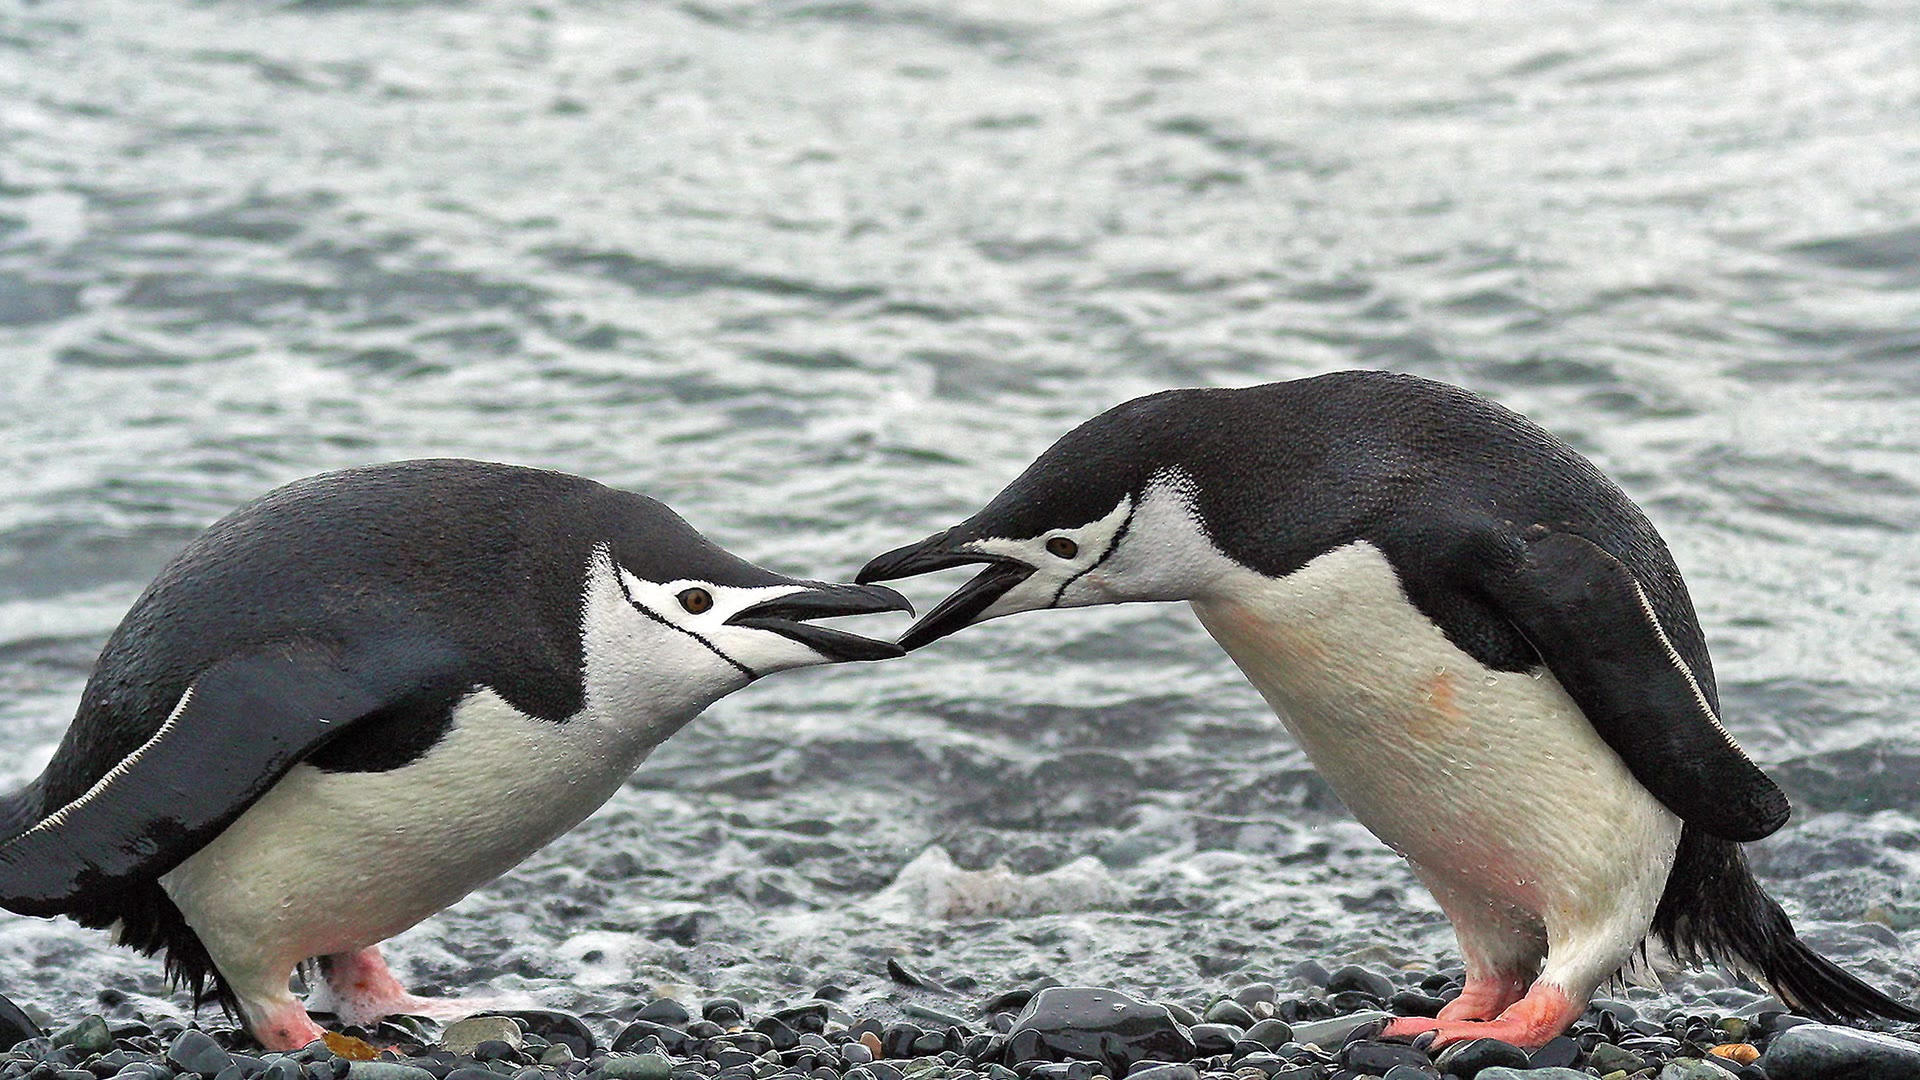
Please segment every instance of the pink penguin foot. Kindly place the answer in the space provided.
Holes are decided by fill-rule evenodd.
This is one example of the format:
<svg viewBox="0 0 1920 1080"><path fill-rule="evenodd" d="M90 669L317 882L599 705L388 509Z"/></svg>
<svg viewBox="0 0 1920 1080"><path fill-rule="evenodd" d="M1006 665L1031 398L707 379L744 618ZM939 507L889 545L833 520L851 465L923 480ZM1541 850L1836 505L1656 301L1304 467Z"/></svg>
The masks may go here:
<svg viewBox="0 0 1920 1080"><path fill-rule="evenodd" d="M494 998L430 998L410 994L392 973L376 947L321 958L325 984L314 993L310 1006L319 1011L330 1011L344 1023L366 1026L392 1015L423 1016L441 1020L459 1018L479 1012L516 1008L516 1002Z"/></svg>
<svg viewBox="0 0 1920 1080"><path fill-rule="evenodd" d="M258 1022L249 1025L255 1037L266 1050L288 1052L299 1049L322 1037L326 1033L308 1014L298 1001L289 1001L270 1008Z"/></svg>
<svg viewBox="0 0 1920 1080"><path fill-rule="evenodd" d="M1494 1038L1520 1047L1537 1048L1564 1031L1580 1016L1580 1010L1563 991L1546 983L1536 983L1526 995L1491 1020L1409 1017L1393 1020L1383 1032L1383 1036L1411 1036L1430 1031L1437 1033L1433 1046L1480 1038Z"/></svg>

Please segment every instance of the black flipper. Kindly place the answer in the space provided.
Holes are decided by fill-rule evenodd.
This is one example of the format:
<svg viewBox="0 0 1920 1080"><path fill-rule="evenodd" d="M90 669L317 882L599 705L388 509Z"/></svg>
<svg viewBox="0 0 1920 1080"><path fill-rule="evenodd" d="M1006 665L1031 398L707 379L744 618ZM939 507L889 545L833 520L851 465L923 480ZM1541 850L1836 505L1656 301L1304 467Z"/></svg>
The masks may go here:
<svg viewBox="0 0 1920 1080"><path fill-rule="evenodd" d="M1786 796L1734 743L1659 622L1644 590L1624 565L1592 542L1571 534L1542 531L1528 537L1516 572L1488 575L1483 585L1505 615L1519 628L1608 745L1618 753L1641 784L1684 821L1713 836L1744 842L1766 837L1785 823L1791 811Z"/></svg>
<svg viewBox="0 0 1920 1080"><path fill-rule="evenodd" d="M284 641L213 663L195 679L187 696L164 725L84 794L0 846L0 906L28 915L58 914L167 872L211 840L303 758L362 718L447 670L446 659L422 639L409 638L348 652L309 640Z"/></svg>

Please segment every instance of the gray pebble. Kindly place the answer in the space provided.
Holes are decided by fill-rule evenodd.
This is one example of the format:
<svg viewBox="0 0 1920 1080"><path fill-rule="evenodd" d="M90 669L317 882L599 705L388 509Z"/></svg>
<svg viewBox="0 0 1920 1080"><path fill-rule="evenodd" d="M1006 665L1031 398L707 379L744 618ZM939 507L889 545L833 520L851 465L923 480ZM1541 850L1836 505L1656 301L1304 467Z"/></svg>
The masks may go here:
<svg viewBox="0 0 1920 1080"><path fill-rule="evenodd" d="M670 1080L673 1073L673 1062L663 1054L644 1053L640 1054L618 1054L609 1056L599 1071L609 1080Z"/></svg>
<svg viewBox="0 0 1920 1080"><path fill-rule="evenodd" d="M166 1051L165 1059L180 1071L198 1073L204 1077L213 1077L233 1063L231 1055L206 1033L195 1029L188 1029L181 1032Z"/></svg>
<svg viewBox="0 0 1920 1080"><path fill-rule="evenodd" d="M490 1041L504 1042L513 1049L518 1049L524 1044L524 1034L512 1018L503 1016L473 1016L456 1021L445 1028L439 1041L442 1048L458 1055L472 1056L480 1043Z"/></svg>
<svg viewBox="0 0 1920 1080"><path fill-rule="evenodd" d="M839 1050L842 1059L850 1066L858 1066L872 1062L874 1058L871 1050L864 1044L860 1042L851 1042L840 1045Z"/></svg>
<svg viewBox="0 0 1920 1080"><path fill-rule="evenodd" d="M265 1080L303 1080L303 1075L300 1063L289 1058L283 1057L269 1064L263 1076Z"/></svg>
<svg viewBox="0 0 1920 1080"><path fill-rule="evenodd" d="M1778 1033L1771 1041L1758 1063L1771 1080L1852 1080L1859 1077L1875 1080L1913 1080L1920 1077L1920 1046L1887 1035L1809 1022Z"/></svg>
<svg viewBox="0 0 1920 1080"><path fill-rule="evenodd" d="M1311 1043L1326 1048L1337 1049L1353 1032L1366 1025L1393 1019L1393 1014L1380 1010L1365 1010L1340 1017L1293 1025L1293 1040L1303 1043Z"/></svg>
<svg viewBox="0 0 1920 1080"><path fill-rule="evenodd" d="M432 1073L420 1067L391 1062L373 1060L350 1062L346 1080L435 1080Z"/></svg>
<svg viewBox="0 0 1920 1080"><path fill-rule="evenodd" d="M52 1039L54 1047L72 1047L76 1052L84 1055L105 1053L113 1047L113 1037L104 1018L96 1014L90 1014L74 1025L53 1035Z"/></svg>
<svg viewBox="0 0 1920 1080"><path fill-rule="evenodd" d="M1659 1073L1659 1080L1734 1080L1734 1074L1729 1070L1704 1059L1696 1058L1677 1058L1668 1062Z"/></svg>
<svg viewBox="0 0 1920 1080"><path fill-rule="evenodd" d="M1554 1067L1522 1070L1503 1066L1492 1066L1481 1071L1476 1080L1593 1080L1592 1075L1582 1070L1562 1067Z"/></svg>

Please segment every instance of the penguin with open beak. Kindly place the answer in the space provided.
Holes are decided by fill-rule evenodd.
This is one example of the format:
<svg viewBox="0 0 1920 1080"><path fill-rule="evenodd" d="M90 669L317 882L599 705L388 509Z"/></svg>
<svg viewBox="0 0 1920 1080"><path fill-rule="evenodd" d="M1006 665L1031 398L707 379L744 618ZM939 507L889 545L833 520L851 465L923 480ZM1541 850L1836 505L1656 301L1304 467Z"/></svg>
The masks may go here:
<svg viewBox="0 0 1920 1080"><path fill-rule="evenodd" d="M295 1049L324 1034L288 987L296 966L315 958L323 979L314 1004L363 1025L393 1013L460 1015L475 1005L410 996L385 966L376 945L456 901L569 830L612 796L652 750L714 701L764 675L796 667L901 656L900 647L815 623L820 618L911 609L892 589L794 580L729 555L659 502L572 475L480 462L433 459L318 475L273 491L216 523L162 570L106 643L69 730L39 779L0 801L0 906L28 915L67 915L145 953L163 952L169 972L201 995L207 985L268 1049Z"/></svg>
<svg viewBox="0 0 1920 1080"><path fill-rule="evenodd" d="M1467 971L1463 992L1434 1018L1399 1018L1388 1035L1436 1031L1439 1043L1485 1036L1537 1047L1577 1020L1595 990L1655 938L1685 963L1722 962L1759 977L1791 1008L1818 1018L1920 1020L1920 1012L1871 988L1809 949L1748 870L1739 844L1770 835L1788 820L1788 800L1721 726L1711 661L1686 588L1668 550L1645 515L1586 458L1527 419L1452 385L1381 372L1346 372L1252 388L1167 391L1122 404L1065 435L976 515L928 539L875 557L856 576L864 584L974 563L985 567L913 626L900 643L913 650L977 622L1032 609L1183 599L1264 697L1353 815L1407 860L1452 923Z"/></svg>

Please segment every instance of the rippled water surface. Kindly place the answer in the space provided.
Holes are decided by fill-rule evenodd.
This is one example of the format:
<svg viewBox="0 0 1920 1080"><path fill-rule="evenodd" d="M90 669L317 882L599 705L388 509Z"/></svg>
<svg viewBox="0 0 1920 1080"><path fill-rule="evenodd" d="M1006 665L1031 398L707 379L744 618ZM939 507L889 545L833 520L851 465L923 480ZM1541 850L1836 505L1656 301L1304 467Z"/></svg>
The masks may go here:
<svg viewBox="0 0 1920 1080"><path fill-rule="evenodd" d="M1688 575L1719 666L1729 726L1796 798L1795 823L1753 849L1759 870L1821 947L1905 997L1920 988L1920 215L1920 32L1904 2L1243 4L1233 0L686 3L91 2L0 7L0 709L7 783L33 775L66 725L99 644L160 564L224 510L288 479L343 465L424 455L471 456L557 467L654 494L736 552L790 572L845 578L868 557L968 514L1070 425L1120 400L1166 386L1246 384L1354 366L1410 370L1488 392L1570 438L1648 507ZM879 994L887 957L988 989L1044 974L1188 998L1310 959L1437 963L1454 955L1450 931L1399 861L1344 815L1257 698L1181 606L1032 615L987 625L895 663L777 675L721 703L662 749L603 812L512 874L395 941L389 953L418 986L519 991L561 1008L601 1009L670 984L776 1002L828 981ZM64 922L0 918L0 991L67 1016L112 985L142 1008L183 1009L151 963ZM937 846L964 868L1061 873L1027 888L940 871ZM1676 1002L1727 984L1712 974L1669 983Z"/></svg>

